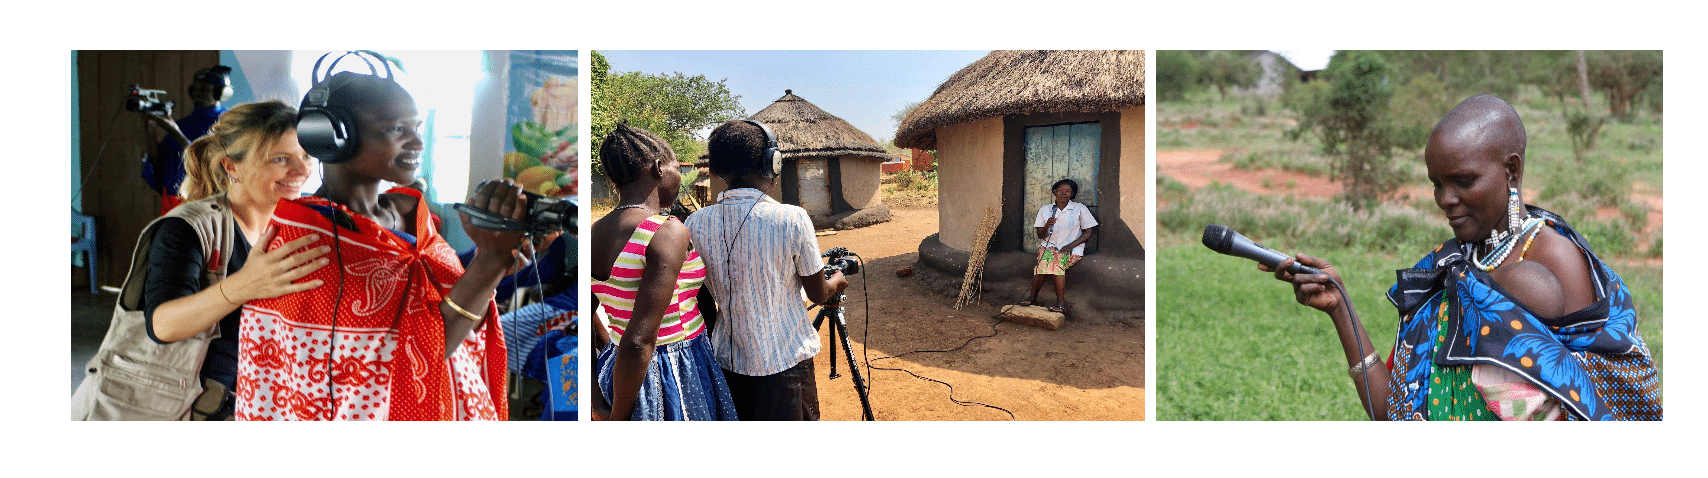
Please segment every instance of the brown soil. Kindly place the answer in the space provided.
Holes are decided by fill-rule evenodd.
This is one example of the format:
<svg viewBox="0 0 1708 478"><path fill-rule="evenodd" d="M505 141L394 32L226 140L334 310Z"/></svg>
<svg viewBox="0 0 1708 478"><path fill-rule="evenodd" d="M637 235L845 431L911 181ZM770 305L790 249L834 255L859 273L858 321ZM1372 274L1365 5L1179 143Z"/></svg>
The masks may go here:
<svg viewBox="0 0 1708 478"><path fill-rule="evenodd" d="M1292 172L1266 169L1256 170L1233 169L1232 164L1217 162L1228 150L1211 149L1203 150L1157 151L1157 174L1175 179L1194 189L1208 185L1213 181L1233 186L1252 193L1293 195L1300 197L1331 197L1341 193L1340 185L1321 177ZM1648 205L1649 211L1642 235L1651 237L1661 231L1663 220L1662 197L1651 184L1635 183L1633 189L1632 200ZM1430 197L1431 193L1426 187L1403 188L1401 195L1411 197ZM1615 218L1620 212L1615 208L1604 208L1596 212L1599 219ZM1537 192L1526 187L1524 194L1532 198Z"/></svg>
<svg viewBox="0 0 1708 478"><path fill-rule="evenodd" d="M996 336L976 339L957 351L945 353L914 353L903 357L876 361L872 367L900 368L953 385L956 400L981 402L1009 410L1017 420L1142 420L1145 416L1143 328L1116 325L1090 326L1070 322L1057 331L1007 323L995 325ZM919 350L946 350L958 347L972 337L991 334L999 306L978 303L956 311L953 298L935 293L918 284L917 275L899 279L896 270L915 265L920 241L938 230L937 209L893 206L894 221L819 237L821 249L844 246L865 259L867 268L852 278L846 299L846 323L857 362ZM877 420L1008 420L1010 415L988 407L959 405L949 400L949 388L899 371L861 368L861 374L870 382L870 401ZM840 379L828 379L831 357L827 325L819 331L825 348L814 358L822 420L860 420L862 411L840 342L835 358Z"/></svg>
<svg viewBox="0 0 1708 478"><path fill-rule="evenodd" d="M1293 172L1273 170L1235 170L1230 163L1217 162L1228 151L1212 149L1208 150L1157 151L1157 173L1182 182L1195 190L1215 182L1231 185L1250 192L1261 194L1290 194L1302 197L1332 197L1340 192L1340 186L1324 178Z"/></svg>

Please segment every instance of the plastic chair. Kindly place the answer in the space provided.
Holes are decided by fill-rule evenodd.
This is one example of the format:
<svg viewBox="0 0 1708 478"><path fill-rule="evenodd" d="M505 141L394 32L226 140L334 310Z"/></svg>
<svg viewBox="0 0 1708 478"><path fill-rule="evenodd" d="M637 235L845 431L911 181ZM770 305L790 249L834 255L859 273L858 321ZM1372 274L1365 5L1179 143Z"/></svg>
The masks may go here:
<svg viewBox="0 0 1708 478"><path fill-rule="evenodd" d="M89 286L92 294L98 294L100 289L96 276L97 253L96 248L97 240L95 222L93 217L82 215L73 210L71 220L74 230L71 242L71 250L74 260L77 253L82 252L86 253L86 266L89 276Z"/></svg>

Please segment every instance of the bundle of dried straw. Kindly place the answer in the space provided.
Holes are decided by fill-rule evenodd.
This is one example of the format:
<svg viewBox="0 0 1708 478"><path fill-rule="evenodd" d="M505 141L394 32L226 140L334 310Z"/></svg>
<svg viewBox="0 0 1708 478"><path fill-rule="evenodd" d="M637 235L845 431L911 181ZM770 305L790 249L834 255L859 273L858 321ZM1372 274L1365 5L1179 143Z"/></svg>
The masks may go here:
<svg viewBox="0 0 1708 478"><path fill-rule="evenodd" d="M961 309L966 305L977 302L977 298L982 292L982 275L987 254L989 242L1001 218L1000 212L1001 204L1000 200L993 204L987 205L983 219L976 233L960 293L954 308Z"/></svg>

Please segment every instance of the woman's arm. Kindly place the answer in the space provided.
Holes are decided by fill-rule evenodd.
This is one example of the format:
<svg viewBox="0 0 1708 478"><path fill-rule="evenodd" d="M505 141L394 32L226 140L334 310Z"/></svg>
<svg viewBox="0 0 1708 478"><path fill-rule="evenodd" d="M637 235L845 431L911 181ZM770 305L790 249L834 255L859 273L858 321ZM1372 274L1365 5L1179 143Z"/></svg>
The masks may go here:
<svg viewBox="0 0 1708 478"><path fill-rule="evenodd" d="M620 340L616 345L612 376L613 388L609 420L629 420L651 362L662 317L674 300L677 279L684 261L689 242L687 228L677 221L665 221L655 233L646 250L645 268L642 274L630 318Z"/></svg>
<svg viewBox="0 0 1708 478"><path fill-rule="evenodd" d="M1098 226L1093 226L1083 229L1078 238L1074 241L1066 245L1059 248L1058 250L1071 252L1076 247L1089 241L1098 232Z"/></svg>
<svg viewBox="0 0 1708 478"><path fill-rule="evenodd" d="M272 251L263 251L264 247L251 247L242 268L229 274L224 280L212 285L200 285L200 272L205 263L195 231L184 221L162 223L150 247L147 304L155 304L150 317L151 332L157 341L168 343L187 339L209 328L249 300L271 298L318 287L323 281L315 280L299 283L293 282L326 265L328 260L319 258L330 250L327 246L305 249L319 238L313 235L300 238ZM259 244L270 243L277 230L270 227L262 234ZM198 288L193 294L178 295Z"/></svg>
<svg viewBox="0 0 1708 478"><path fill-rule="evenodd" d="M1287 270L1295 263L1295 258L1288 258L1272 269L1262 264L1258 265L1259 270L1275 273L1276 279L1293 284L1296 298L1299 303L1322 311L1328 315L1335 327L1349 370L1365 361L1365 357L1375 354L1374 363L1352 378L1360 400L1367 412L1373 419L1384 420L1388 415L1389 369L1377 351L1362 323L1355 316L1351 302L1345 300L1336 283L1340 283L1340 276L1330 263L1322 259L1299 254L1296 262L1322 270L1324 274L1293 274Z"/></svg>
<svg viewBox="0 0 1708 478"><path fill-rule="evenodd" d="M527 235L520 231L495 231L474 226L466 214L460 214L464 231L476 246L475 255L439 306L445 329L445 358L449 358L473 329L485 321L496 288L503 277L517 262L515 251ZM467 202L472 206L519 221L526 218L526 199L520 187L510 180L485 182ZM474 318L464 315L465 310ZM459 311L452 303L464 310Z"/></svg>

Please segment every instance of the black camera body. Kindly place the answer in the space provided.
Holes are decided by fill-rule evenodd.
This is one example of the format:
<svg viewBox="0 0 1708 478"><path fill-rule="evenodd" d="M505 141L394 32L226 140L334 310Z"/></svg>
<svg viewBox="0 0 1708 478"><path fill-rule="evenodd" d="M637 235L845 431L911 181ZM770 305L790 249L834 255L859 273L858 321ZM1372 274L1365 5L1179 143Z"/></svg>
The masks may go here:
<svg viewBox="0 0 1708 478"><path fill-rule="evenodd" d="M860 271L858 259L858 255L853 253L842 247L836 247L820 255L824 258L828 258L828 262L824 267L823 271L827 279L840 270L845 276L857 275Z"/></svg>
<svg viewBox="0 0 1708 478"><path fill-rule="evenodd" d="M131 85L125 101L126 110L147 115L156 115L169 116L174 105L171 101L160 100L158 96L167 93L162 90L143 89L138 85Z"/></svg>
<svg viewBox="0 0 1708 478"><path fill-rule="evenodd" d="M467 204L459 203L452 205L455 209L469 215L471 224L486 229L494 230L527 231L530 235L541 236L559 231L567 231L573 235L577 230L578 206L572 198L557 198L524 191L527 201L527 214L523 221L518 221L489 212Z"/></svg>
<svg viewBox="0 0 1708 478"><path fill-rule="evenodd" d="M573 234L577 229L577 208L575 202L569 198L546 197L542 195L524 191L528 199L528 208L527 221L530 227L529 231L534 234L539 235L557 231L567 231Z"/></svg>

